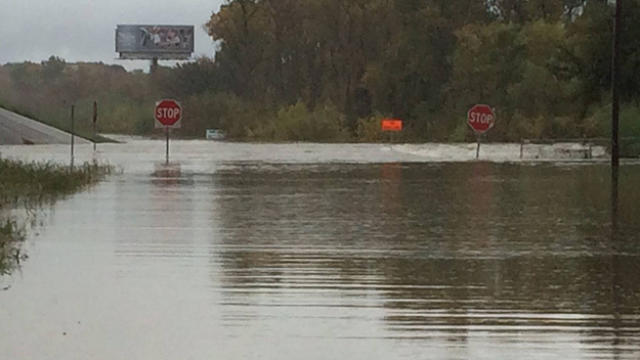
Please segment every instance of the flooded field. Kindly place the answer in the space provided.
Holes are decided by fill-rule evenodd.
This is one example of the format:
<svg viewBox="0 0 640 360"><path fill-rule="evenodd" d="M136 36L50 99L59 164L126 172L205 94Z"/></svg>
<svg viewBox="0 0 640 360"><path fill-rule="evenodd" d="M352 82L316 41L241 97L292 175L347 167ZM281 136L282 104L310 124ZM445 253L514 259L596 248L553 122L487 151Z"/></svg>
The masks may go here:
<svg viewBox="0 0 640 360"><path fill-rule="evenodd" d="M99 145L95 156L89 146L79 146L77 163L95 158L122 170L95 187L38 211L38 221L28 232L24 250L30 257L11 275L0 278L0 357L10 359L583 359L638 359L640 348L640 164L628 163L621 168L617 209L612 208L609 166L596 162L518 162L515 149L494 148L494 162L474 162L475 148L418 149L414 146L286 144L262 145L172 141L172 163L165 167L163 141L136 140L129 144ZM1 156L32 160L68 161L69 153L66 146L0 147Z"/></svg>

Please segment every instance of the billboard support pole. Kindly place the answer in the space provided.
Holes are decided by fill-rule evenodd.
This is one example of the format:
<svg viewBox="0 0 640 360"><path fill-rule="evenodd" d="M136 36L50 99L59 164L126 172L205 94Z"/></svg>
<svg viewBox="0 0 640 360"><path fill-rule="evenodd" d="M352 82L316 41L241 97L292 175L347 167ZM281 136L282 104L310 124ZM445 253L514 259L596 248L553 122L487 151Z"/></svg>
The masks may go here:
<svg viewBox="0 0 640 360"><path fill-rule="evenodd" d="M154 75L156 71L158 66L158 59L159 58L155 57L151 60L150 73L150 74Z"/></svg>

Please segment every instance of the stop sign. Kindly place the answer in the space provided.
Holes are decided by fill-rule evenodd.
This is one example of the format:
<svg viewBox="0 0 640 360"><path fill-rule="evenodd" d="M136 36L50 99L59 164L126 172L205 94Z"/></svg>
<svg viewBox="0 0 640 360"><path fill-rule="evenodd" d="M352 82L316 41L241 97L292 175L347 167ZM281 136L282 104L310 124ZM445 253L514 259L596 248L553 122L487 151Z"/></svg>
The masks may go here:
<svg viewBox="0 0 640 360"><path fill-rule="evenodd" d="M491 107L487 105L477 104L472 107L468 112L467 121L470 127L478 134L482 134L490 129L494 126L495 122L495 115Z"/></svg>
<svg viewBox="0 0 640 360"><path fill-rule="evenodd" d="M166 99L157 102L154 115L156 120L156 127L164 127L179 128L181 124L180 122L182 117L182 109L180 105L176 100L170 99Z"/></svg>

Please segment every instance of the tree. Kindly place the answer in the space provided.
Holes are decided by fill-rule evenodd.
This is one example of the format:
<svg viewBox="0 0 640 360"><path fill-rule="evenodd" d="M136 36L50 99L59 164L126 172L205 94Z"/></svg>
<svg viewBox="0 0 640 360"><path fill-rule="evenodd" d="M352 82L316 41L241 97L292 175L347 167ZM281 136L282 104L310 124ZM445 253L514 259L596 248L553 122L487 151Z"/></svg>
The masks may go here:
<svg viewBox="0 0 640 360"><path fill-rule="evenodd" d="M254 98L262 98L264 87L264 77L266 73L265 62L266 62L265 53L271 42L271 35L268 29L269 19L262 3L251 0L234 0L222 6L218 12L213 14L206 26L210 36L220 44L215 59L225 71L228 71L229 77L225 85L237 94Z"/></svg>
<svg viewBox="0 0 640 360"><path fill-rule="evenodd" d="M43 61L41 70L42 72L42 76L45 81L56 81L61 77L66 66L66 61L63 59L55 56L51 56L47 61Z"/></svg>

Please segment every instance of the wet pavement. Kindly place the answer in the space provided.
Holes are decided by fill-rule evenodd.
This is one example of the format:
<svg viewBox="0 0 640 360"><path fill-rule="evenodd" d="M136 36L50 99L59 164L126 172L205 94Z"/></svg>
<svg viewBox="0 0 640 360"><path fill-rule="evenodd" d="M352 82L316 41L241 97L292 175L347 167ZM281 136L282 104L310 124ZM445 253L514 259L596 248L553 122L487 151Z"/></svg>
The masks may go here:
<svg viewBox="0 0 640 360"><path fill-rule="evenodd" d="M141 140L125 145L99 145L98 161L114 164L123 171L98 185L38 211L38 219L24 246L30 257L17 272L0 280L10 289L0 292L0 348L7 359L330 359L637 359L640 355L640 194L640 165L628 162L620 172L618 201L613 212L608 165L595 162L508 163L500 162L425 162L424 158L383 145L246 144L175 142L172 165L163 165L163 142ZM64 161L69 156L66 147L0 147L3 156ZM95 156L81 145L78 162Z"/></svg>

